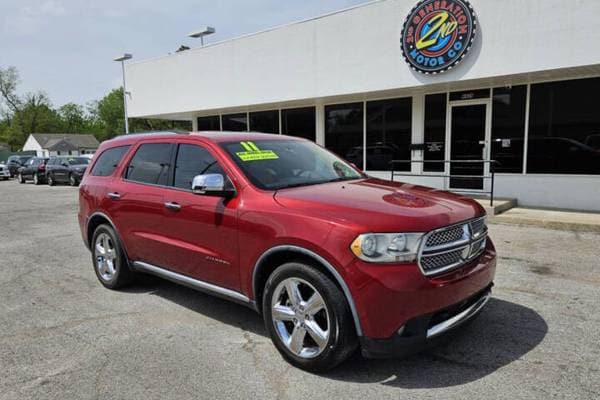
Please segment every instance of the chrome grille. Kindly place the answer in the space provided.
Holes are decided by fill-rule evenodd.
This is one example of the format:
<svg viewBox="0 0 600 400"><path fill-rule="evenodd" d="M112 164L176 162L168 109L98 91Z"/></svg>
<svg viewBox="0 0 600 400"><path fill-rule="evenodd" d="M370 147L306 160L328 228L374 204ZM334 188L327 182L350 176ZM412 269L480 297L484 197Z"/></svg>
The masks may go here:
<svg viewBox="0 0 600 400"><path fill-rule="evenodd" d="M432 271L449 266L449 265L453 265L462 261L462 254L465 249L460 249L454 251L433 255L423 257L421 261L422 268L427 272Z"/></svg>
<svg viewBox="0 0 600 400"><path fill-rule="evenodd" d="M487 229L484 217L459 224L435 230L427 234L419 252L419 265L425 275L429 276L451 271L460 267L473 260L482 253L486 246L487 234Z"/></svg>
<svg viewBox="0 0 600 400"><path fill-rule="evenodd" d="M461 240L463 238L464 230L463 226L457 226L446 230L436 231L429 236L426 243L426 247L434 247L443 245Z"/></svg>

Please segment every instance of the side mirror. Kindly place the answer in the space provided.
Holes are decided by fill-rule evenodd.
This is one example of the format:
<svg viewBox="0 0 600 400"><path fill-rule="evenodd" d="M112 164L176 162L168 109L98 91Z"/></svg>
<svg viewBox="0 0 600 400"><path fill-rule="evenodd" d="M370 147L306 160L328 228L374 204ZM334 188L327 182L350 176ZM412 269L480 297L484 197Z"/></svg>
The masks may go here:
<svg viewBox="0 0 600 400"><path fill-rule="evenodd" d="M203 175L198 175L193 178L192 183L192 191L194 194L218 197L230 198L235 196L235 190L232 188L225 188L225 177L220 174L207 174Z"/></svg>

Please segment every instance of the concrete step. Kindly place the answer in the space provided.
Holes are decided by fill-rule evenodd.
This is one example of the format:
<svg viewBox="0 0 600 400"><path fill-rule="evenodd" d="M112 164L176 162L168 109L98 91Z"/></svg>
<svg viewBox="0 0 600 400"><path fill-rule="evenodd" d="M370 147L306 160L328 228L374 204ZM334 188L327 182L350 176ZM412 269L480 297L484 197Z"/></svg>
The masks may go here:
<svg viewBox="0 0 600 400"><path fill-rule="evenodd" d="M517 199L513 198L495 198L492 207L490 204L490 198L473 198L478 202L484 207L486 211L488 216L492 217L503 213L517 206L518 204Z"/></svg>
<svg viewBox="0 0 600 400"><path fill-rule="evenodd" d="M571 231L600 233L600 213L594 213L557 210L529 209L527 208L514 208L500 215L496 215L488 220L492 223L501 223L525 226L533 226L551 229Z"/></svg>

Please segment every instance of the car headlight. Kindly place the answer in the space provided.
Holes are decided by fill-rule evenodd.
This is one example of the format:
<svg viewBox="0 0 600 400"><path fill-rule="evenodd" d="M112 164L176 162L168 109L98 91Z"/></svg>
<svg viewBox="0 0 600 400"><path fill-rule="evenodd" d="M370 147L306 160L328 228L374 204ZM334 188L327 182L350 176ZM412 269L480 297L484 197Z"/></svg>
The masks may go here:
<svg viewBox="0 0 600 400"><path fill-rule="evenodd" d="M350 247L352 252L359 258L364 261L372 263L406 263L416 261L419 247L421 240L424 235L423 233L370 233L359 235L352 243Z"/></svg>

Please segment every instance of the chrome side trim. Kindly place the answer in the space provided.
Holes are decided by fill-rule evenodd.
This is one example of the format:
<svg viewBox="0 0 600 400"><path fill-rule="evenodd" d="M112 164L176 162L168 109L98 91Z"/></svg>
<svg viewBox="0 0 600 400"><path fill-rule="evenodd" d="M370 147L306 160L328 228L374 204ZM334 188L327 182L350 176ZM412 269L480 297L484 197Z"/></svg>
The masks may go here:
<svg viewBox="0 0 600 400"><path fill-rule="evenodd" d="M250 303L249 298L238 292L215 285L167 270L150 264L138 261L134 261L133 265L135 269L158 276L167 280L187 286L193 289L214 294L220 296L228 298L235 301L247 304Z"/></svg>
<svg viewBox="0 0 600 400"><path fill-rule="evenodd" d="M281 245L269 249L260 256L255 264L252 275L253 293L257 294L256 279L256 275L262 263L269 256L277 252L284 251L294 251L307 256L317 261L327 269L335 278L338 284L340 285L348 303L353 317L357 336L363 336L359 318L353 298L347 284L337 270L325 259L312 251L298 246L290 245Z"/></svg>
<svg viewBox="0 0 600 400"><path fill-rule="evenodd" d="M465 322L476 315L484 307L491 297L491 291L489 291L484 295L476 302L468 308L460 313L428 329L427 334L427 338L429 339L444 333L449 330Z"/></svg>

